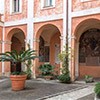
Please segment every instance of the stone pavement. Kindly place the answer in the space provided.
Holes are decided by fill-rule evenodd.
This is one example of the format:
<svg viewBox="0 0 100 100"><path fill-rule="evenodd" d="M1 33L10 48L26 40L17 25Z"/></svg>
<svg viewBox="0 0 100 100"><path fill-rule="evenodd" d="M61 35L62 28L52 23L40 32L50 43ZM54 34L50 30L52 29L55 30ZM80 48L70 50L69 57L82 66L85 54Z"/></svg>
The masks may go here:
<svg viewBox="0 0 100 100"><path fill-rule="evenodd" d="M93 100L94 96L93 92L94 86L94 84L90 84L80 83L76 82L71 84L64 84L60 83L57 81L48 81L40 79L36 80L32 79L33 80L27 80L26 84L26 88L24 90L15 92L16 91L11 91L11 83L9 79L4 79L1 81L0 79L0 100Z"/></svg>

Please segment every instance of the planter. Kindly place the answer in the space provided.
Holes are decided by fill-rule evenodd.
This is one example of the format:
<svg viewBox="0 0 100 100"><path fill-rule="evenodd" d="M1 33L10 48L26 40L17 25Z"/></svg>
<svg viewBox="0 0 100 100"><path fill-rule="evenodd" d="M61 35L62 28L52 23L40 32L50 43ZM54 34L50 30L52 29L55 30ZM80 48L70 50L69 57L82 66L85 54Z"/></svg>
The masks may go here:
<svg viewBox="0 0 100 100"><path fill-rule="evenodd" d="M54 76L42 76L47 80L51 80L53 77Z"/></svg>
<svg viewBox="0 0 100 100"><path fill-rule="evenodd" d="M27 75L10 75L10 77L12 84L12 90L16 91L23 90L25 86L25 81L27 77Z"/></svg>

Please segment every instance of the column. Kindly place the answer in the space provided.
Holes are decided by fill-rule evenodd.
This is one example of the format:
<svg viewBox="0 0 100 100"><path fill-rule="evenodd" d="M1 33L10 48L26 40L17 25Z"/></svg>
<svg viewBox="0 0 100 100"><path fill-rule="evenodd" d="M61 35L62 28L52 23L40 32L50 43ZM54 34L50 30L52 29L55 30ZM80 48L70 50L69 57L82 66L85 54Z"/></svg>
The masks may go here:
<svg viewBox="0 0 100 100"><path fill-rule="evenodd" d="M76 37L73 35L71 38L71 77L73 82L75 79L75 52L76 48L75 47Z"/></svg>
<svg viewBox="0 0 100 100"><path fill-rule="evenodd" d="M30 47L33 48L33 37L34 31L33 26L34 28L33 24L34 25L33 21L34 13L34 0L28 0L28 4L27 9L28 9L27 14L28 18L27 27L27 37L26 42L29 43L30 43Z"/></svg>

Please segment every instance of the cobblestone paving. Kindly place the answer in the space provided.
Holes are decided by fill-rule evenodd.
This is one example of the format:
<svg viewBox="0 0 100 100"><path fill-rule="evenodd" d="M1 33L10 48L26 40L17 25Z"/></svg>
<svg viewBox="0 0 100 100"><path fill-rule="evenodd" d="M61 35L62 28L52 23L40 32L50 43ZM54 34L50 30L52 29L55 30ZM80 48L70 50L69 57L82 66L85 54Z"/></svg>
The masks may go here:
<svg viewBox="0 0 100 100"><path fill-rule="evenodd" d="M69 91L70 91L74 90L72 89L83 88L83 86L78 84L63 84L55 82L47 82L49 81L42 82L44 81L29 80L26 82L26 88L24 90L16 92L11 90L11 83L9 79L5 80L7 81L0 82L0 100L44 100L44 97L52 96L60 94L65 92L65 93ZM86 87L85 85L84 87Z"/></svg>

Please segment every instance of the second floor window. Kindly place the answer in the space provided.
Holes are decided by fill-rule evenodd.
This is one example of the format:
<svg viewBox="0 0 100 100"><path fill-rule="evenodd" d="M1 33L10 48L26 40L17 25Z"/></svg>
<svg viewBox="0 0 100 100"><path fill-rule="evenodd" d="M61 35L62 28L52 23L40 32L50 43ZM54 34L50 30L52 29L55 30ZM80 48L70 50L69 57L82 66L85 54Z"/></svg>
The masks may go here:
<svg viewBox="0 0 100 100"><path fill-rule="evenodd" d="M19 12L20 5L19 2L21 0L13 0L13 12Z"/></svg>
<svg viewBox="0 0 100 100"><path fill-rule="evenodd" d="M53 4L53 0L44 0L44 7L52 6Z"/></svg>

